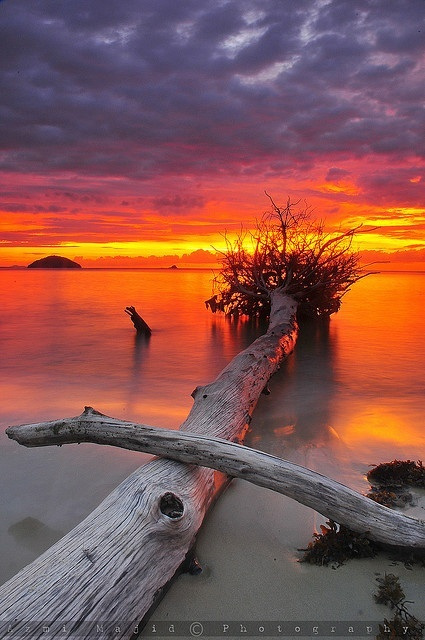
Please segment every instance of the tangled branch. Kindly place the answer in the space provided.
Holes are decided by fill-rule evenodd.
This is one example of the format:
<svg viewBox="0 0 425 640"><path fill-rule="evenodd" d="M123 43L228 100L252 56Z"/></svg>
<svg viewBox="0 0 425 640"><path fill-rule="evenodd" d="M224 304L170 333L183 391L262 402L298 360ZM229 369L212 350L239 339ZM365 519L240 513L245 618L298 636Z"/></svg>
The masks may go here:
<svg viewBox="0 0 425 640"><path fill-rule="evenodd" d="M270 292L277 288L298 300L301 314L318 317L327 317L339 310L342 298L354 283L369 274L360 267L359 254L352 249L353 238L362 226L335 234L326 233L323 222L311 221L309 207L298 208L299 203L293 203L288 199L285 207L279 207L266 192L273 209L259 221L252 232L242 231L233 242L225 235L226 249L221 253L222 267L214 282L214 296L205 303L213 312L221 311L229 315L268 316L270 309Z"/></svg>

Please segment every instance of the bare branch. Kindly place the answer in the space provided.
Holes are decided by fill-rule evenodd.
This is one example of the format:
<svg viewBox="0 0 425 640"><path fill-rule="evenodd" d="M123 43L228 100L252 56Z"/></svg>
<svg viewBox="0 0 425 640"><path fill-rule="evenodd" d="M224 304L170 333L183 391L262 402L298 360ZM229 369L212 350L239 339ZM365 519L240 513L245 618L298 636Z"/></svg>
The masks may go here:
<svg viewBox="0 0 425 640"><path fill-rule="evenodd" d="M205 466L248 481L291 497L355 531L366 532L367 538L388 544L394 544L394 527L399 531L397 543L401 546L425 548L425 523L392 510L319 473L263 452L213 436L157 428L108 417L87 406L84 413L79 416L56 421L10 427L6 431L8 436L25 446L32 447L87 442L109 445L171 458L187 463Z"/></svg>
<svg viewBox="0 0 425 640"><path fill-rule="evenodd" d="M222 269L215 279L214 308L232 315L267 316L270 309L270 292L277 288L294 296L301 302L300 311L315 316L329 316L339 309L342 297L355 282L368 275L360 266L358 253L352 250L353 239L363 225L333 234L326 232L323 221L310 220L311 209L305 204L303 208L297 210L300 200L294 203L288 198L285 206L279 207L270 194L264 191L271 204L271 212L265 214L250 233L242 231L233 242L226 237L226 250L222 253Z"/></svg>

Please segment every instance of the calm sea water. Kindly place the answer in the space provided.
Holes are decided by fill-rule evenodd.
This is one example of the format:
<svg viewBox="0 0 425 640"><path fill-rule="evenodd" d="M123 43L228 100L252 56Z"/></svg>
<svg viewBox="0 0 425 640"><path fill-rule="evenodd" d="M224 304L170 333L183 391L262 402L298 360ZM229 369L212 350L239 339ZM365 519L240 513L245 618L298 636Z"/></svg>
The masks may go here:
<svg viewBox="0 0 425 640"><path fill-rule="evenodd" d="M87 515L124 477L150 456L94 445L73 445L60 448L26 449L8 440L3 431L8 425L47 420L79 414L87 404L109 415L177 429L193 403L190 394L196 385L211 381L227 362L256 337L258 330L244 322L234 323L206 311L203 301L211 295L211 271L130 270L33 271L5 270L0 272L0 395L0 582L6 580ZM398 458L423 459L425 452L424 319L425 273L385 273L360 281L346 297L342 309L326 327L303 327L295 352L271 381L272 395L262 397L255 413L247 444L312 467L363 491L368 486L364 478L368 465ZM151 340L138 340L124 307L133 303L153 329ZM265 500L275 500L269 491Z"/></svg>

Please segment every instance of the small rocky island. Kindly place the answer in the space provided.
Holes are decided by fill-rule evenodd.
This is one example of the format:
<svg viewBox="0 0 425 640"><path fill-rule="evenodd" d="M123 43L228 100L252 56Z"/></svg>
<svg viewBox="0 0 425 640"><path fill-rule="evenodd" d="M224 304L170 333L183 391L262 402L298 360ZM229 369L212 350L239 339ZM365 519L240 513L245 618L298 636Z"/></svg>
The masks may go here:
<svg viewBox="0 0 425 640"><path fill-rule="evenodd" d="M29 268L68 269L82 269L81 265L76 262L64 257L53 255L35 261L27 266Z"/></svg>

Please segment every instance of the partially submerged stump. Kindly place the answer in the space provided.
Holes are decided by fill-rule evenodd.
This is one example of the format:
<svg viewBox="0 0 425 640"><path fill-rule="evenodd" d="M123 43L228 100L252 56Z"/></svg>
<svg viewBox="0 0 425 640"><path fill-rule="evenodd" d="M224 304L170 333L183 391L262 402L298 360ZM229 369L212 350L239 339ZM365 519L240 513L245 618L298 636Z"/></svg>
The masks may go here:
<svg viewBox="0 0 425 640"><path fill-rule="evenodd" d="M138 335L150 336L152 332L151 328L149 326L136 310L134 306L126 306L125 311L130 317L132 321Z"/></svg>

